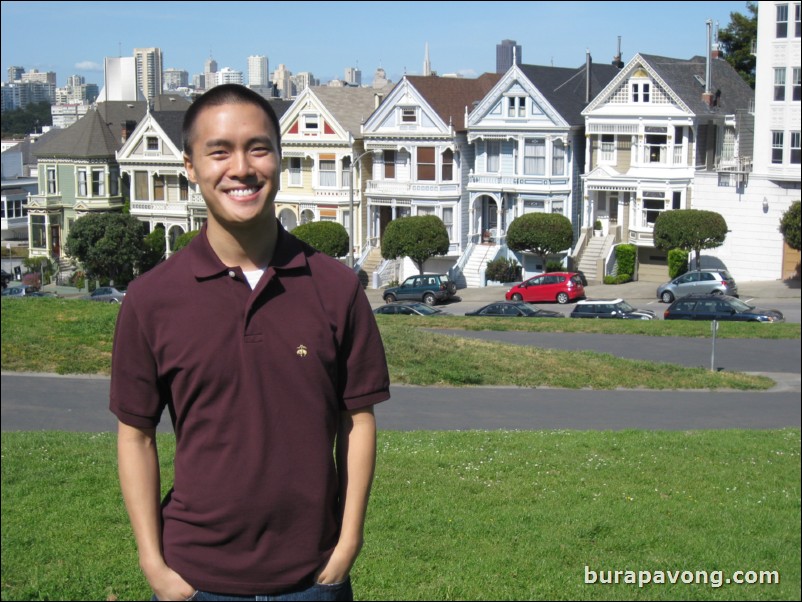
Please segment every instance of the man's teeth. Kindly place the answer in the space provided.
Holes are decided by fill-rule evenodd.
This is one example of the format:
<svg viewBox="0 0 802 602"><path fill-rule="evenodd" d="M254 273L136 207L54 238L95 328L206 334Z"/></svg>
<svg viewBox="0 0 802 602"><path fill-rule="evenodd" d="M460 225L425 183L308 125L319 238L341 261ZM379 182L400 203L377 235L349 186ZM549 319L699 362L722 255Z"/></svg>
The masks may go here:
<svg viewBox="0 0 802 602"><path fill-rule="evenodd" d="M228 194L232 196L248 196L256 193L257 189L255 188L248 188L246 189L237 189L228 191Z"/></svg>

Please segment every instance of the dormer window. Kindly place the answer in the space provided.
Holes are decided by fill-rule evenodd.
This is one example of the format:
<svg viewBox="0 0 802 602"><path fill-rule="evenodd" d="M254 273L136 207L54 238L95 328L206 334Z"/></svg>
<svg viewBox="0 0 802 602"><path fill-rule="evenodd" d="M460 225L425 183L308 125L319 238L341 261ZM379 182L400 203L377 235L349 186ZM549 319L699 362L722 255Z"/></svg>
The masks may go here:
<svg viewBox="0 0 802 602"><path fill-rule="evenodd" d="M647 72L644 69L640 68L633 74L630 84L631 94L631 99L633 103L649 103L651 100L651 81Z"/></svg>
<svg viewBox="0 0 802 602"><path fill-rule="evenodd" d="M159 152L159 138L156 136L147 136L145 140L146 144L146 151L151 152Z"/></svg>
<svg viewBox="0 0 802 602"><path fill-rule="evenodd" d="M303 127L305 131L310 131L315 132L319 131L319 120L318 115L314 114L307 114L303 116Z"/></svg>
<svg viewBox="0 0 802 602"><path fill-rule="evenodd" d="M522 96L511 96L507 98L507 111L508 117L515 117L522 118L526 116L526 97Z"/></svg>

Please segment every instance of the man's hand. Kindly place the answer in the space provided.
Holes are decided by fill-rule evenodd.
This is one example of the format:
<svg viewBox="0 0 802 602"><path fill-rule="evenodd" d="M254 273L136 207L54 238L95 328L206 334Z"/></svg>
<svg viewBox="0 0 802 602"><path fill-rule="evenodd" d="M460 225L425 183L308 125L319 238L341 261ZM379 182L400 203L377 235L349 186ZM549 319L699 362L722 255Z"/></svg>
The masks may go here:
<svg viewBox="0 0 802 602"><path fill-rule="evenodd" d="M161 566L143 570L148 581L154 593L159 601L164 601L171 600L180 601L187 600L195 594L196 590L188 583L176 572L162 562Z"/></svg>

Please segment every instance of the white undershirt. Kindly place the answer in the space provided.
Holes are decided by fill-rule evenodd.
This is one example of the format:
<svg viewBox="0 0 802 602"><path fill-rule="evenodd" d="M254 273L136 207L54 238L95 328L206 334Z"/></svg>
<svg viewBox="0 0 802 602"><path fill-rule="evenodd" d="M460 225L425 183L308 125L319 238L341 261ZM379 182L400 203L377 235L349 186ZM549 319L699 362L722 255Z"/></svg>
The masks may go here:
<svg viewBox="0 0 802 602"><path fill-rule="evenodd" d="M265 271L265 269L259 269L251 271L242 271L247 280L252 290L256 287L258 283Z"/></svg>

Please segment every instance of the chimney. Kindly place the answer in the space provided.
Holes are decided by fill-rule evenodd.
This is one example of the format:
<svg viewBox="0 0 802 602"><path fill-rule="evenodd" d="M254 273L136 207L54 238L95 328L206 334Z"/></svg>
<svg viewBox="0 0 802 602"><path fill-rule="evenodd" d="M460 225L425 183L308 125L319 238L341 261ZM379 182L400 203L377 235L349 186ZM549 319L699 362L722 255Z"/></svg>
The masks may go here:
<svg viewBox="0 0 802 602"><path fill-rule="evenodd" d="M702 100L708 107L712 107L714 103L714 96L712 93L712 76L711 72L712 48L712 20L706 20L707 32L707 50L705 76L705 89L702 96Z"/></svg>
<svg viewBox="0 0 802 602"><path fill-rule="evenodd" d="M585 69L586 69L585 104L589 104L591 100L591 70L592 58L588 48L586 51L586 64Z"/></svg>
<svg viewBox="0 0 802 602"><path fill-rule="evenodd" d="M712 59L723 59L724 57L718 37L719 25L717 21L715 27L713 34Z"/></svg>
<svg viewBox="0 0 802 602"><path fill-rule="evenodd" d="M121 142L125 143L130 135L132 134L135 127L135 122L129 121L124 121L121 125Z"/></svg>
<svg viewBox="0 0 802 602"><path fill-rule="evenodd" d="M619 69L623 68L624 64L622 60L621 49L621 36L618 36L618 45L617 54L613 58L612 65Z"/></svg>

